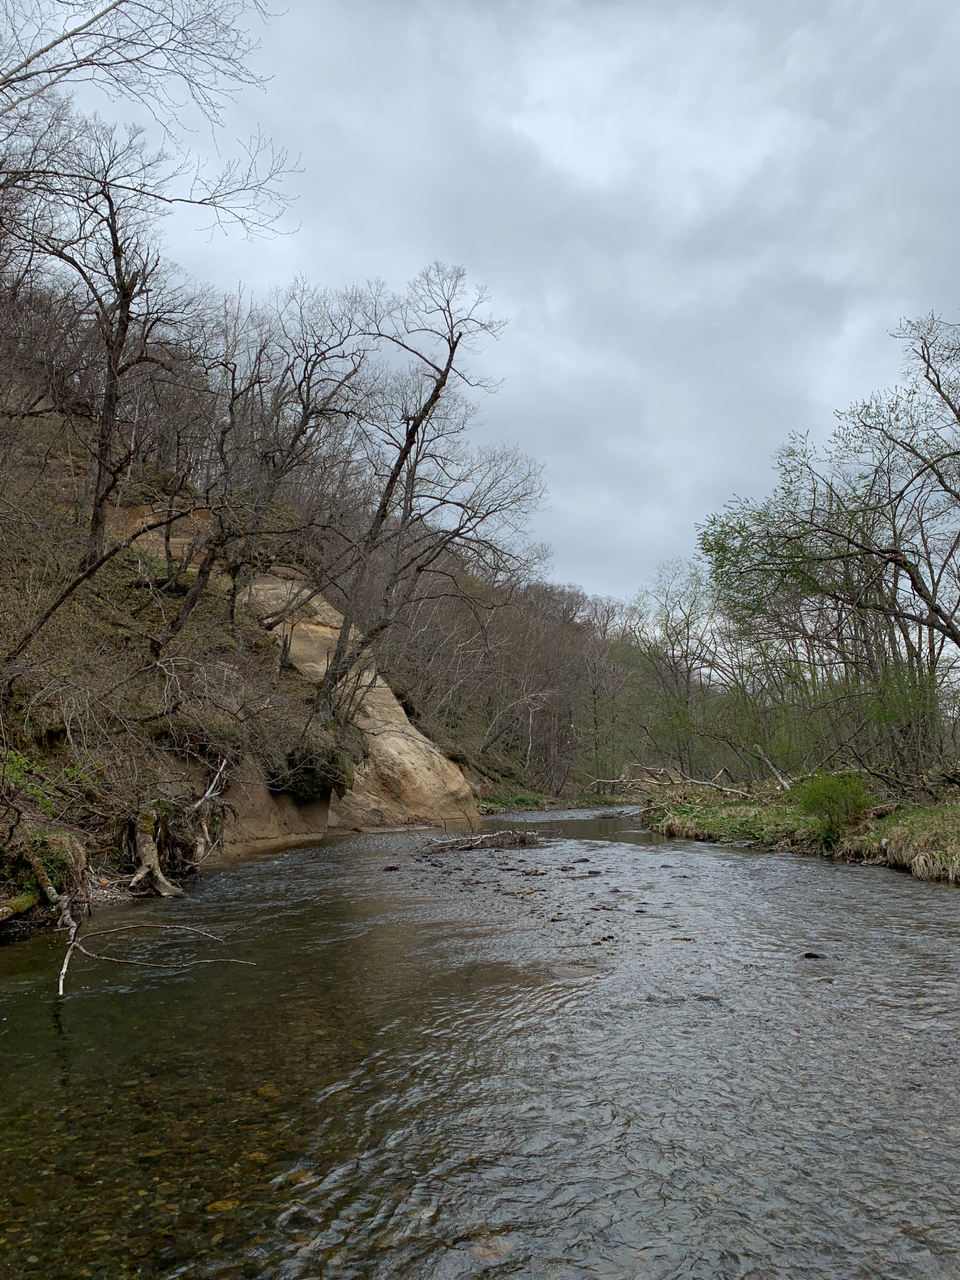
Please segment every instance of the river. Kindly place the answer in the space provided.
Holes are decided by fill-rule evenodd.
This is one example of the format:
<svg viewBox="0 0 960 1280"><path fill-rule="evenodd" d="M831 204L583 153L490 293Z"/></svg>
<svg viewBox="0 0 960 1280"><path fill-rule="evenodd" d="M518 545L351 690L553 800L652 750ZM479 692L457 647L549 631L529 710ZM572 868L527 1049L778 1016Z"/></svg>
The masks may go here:
<svg viewBox="0 0 960 1280"><path fill-rule="evenodd" d="M0 1275L107 1280L323 1280L513 1276L561 1279L960 1277L960 1123L958 1057L960 893L886 870L656 839L631 817L544 816L532 822L549 844L500 852L431 853L425 836L363 835L235 866L202 878L185 899L98 912L89 930L121 929L89 944L151 965L213 960L179 971L75 958L62 1002L54 996L63 940L47 934L0 951L0 1184ZM185 925L231 936L225 941L130 925Z"/></svg>

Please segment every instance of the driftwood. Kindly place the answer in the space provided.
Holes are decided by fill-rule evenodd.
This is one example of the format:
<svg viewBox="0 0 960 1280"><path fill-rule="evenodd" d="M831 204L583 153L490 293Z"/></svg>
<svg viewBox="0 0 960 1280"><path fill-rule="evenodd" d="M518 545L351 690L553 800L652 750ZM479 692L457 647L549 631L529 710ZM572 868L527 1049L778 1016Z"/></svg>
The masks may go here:
<svg viewBox="0 0 960 1280"><path fill-rule="evenodd" d="M58 993L61 997L64 992L64 981L73 952L78 951L89 958L138 967L178 972L202 965L222 963L229 963L253 966L256 962L229 957L160 963L114 956L90 950L83 944L91 938L114 935L140 929L151 929L166 932L178 932L209 939L224 944L236 929L230 931L223 937L193 926L175 924L161 925L150 923L137 923L94 932L84 936L82 942L78 934L79 925L73 924L66 953L60 974Z"/></svg>
<svg viewBox="0 0 960 1280"><path fill-rule="evenodd" d="M23 856L30 866L40 888L52 904L58 908L59 914L58 927L67 930L67 947L58 980L58 995L63 996L64 983L70 960L77 945L77 936L79 925L70 912L70 897L67 893L60 894L54 886L40 860L30 848L23 851Z"/></svg>
<svg viewBox="0 0 960 1280"><path fill-rule="evenodd" d="M225 773L228 765L228 758L222 759L214 777L204 793L190 808L188 812L195 815L200 827L200 835L196 838L193 857L193 865L198 868L214 851L219 838L210 838L210 819L212 808L212 802L221 796L226 787Z"/></svg>
<svg viewBox="0 0 960 1280"><path fill-rule="evenodd" d="M721 774L717 774L713 780L700 780L691 778L681 775L682 781L701 786L711 787L719 791L724 794L737 796L746 799L751 797L751 793L739 789L723 786L715 780L722 774L723 770L721 770Z"/></svg>
<svg viewBox="0 0 960 1280"><path fill-rule="evenodd" d="M538 846L545 843L542 837L533 832L520 830L505 830L507 831L492 832L470 837L432 841L432 851L445 852L496 849L506 849Z"/></svg>
<svg viewBox="0 0 960 1280"><path fill-rule="evenodd" d="M697 779L669 769L644 767L645 778L595 779L592 785L597 786L599 794L603 794L599 788L611 787L610 794L614 794L613 787L624 794L629 794L639 792L649 794L649 787L659 787L665 781L671 785L688 784L713 788L725 794L748 799L752 793L735 788L722 786L717 780L726 771L722 769L713 780Z"/></svg>

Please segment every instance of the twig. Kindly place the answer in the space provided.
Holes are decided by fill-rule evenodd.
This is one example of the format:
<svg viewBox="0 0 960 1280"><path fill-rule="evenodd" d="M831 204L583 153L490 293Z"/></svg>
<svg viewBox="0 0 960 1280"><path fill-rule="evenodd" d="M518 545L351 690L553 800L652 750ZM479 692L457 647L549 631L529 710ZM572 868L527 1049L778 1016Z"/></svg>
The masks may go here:
<svg viewBox="0 0 960 1280"><path fill-rule="evenodd" d="M77 936L79 927L76 923L71 921L71 928L66 952L59 976L58 995L63 996L65 978L74 952L78 951L92 959L169 971L181 971L201 965L231 963L254 966L257 962L230 957L226 957L166 963L116 957L88 950ZM92 932L85 937L106 936L142 928L164 931L176 930L197 935L222 944L226 939L201 928L179 924L163 925L143 922Z"/></svg>
<svg viewBox="0 0 960 1280"><path fill-rule="evenodd" d="M751 794L739 789L722 786L715 781L701 780L689 777L681 774L680 776L681 780L698 786L702 786L714 788L724 794L735 795L746 799L751 798Z"/></svg>
<svg viewBox="0 0 960 1280"><path fill-rule="evenodd" d="M70 912L70 895L58 893L41 862L33 850L28 847L23 850L23 856L30 866L39 886L49 900L59 911L58 928L68 929L67 947L59 977L58 988L58 995L63 996L64 981L72 954L78 945L77 936L79 925Z"/></svg>
<svg viewBox="0 0 960 1280"><path fill-rule="evenodd" d="M504 849L535 846L544 843L543 838L532 832L516 830L485 833L477 836L446 840L434 840L431 847L433 851L443 852L466 851L484 849Z"/></svg>
<svg viewBox="0 0 960 1280"><path fill-rule="evenodd" d="M148 962L143 960L120 958L89 951L79 942L75 942L74 948L90 958L117 963L168 970L181 970L202 965L228 963L235 963L254 966L257 962L228 957L169 963Z"/></svg>
<svg viewBox="0 0 960 1280"><path fill-rule="evenodd" d="M143 922L101 930L97 930L84 935L88 938L102 936L144 928L164 931L177 930L194 933L218 942L222 942L226 939L206 930L192 926L177 924L156 924Z"/></svg>

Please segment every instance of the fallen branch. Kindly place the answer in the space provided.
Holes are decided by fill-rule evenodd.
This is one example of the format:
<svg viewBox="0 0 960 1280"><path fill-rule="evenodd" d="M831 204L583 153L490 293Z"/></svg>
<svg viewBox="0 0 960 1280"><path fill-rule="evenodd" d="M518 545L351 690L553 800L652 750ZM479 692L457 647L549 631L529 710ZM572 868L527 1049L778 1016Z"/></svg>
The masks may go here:
<svg viewBox="0 0 960 1280"><path fill-rule="evenodd" d="M59 894L46 872L38 856L29 847L23 850L23 855L33 872L38 884L48 899L59 911L58 928L65 928L68 934L66 950L58 981L58 995L63 995L65 977L73 951L78 947L77 936L79 925L70 912L70 897L67 893Z"/></svg>
<svg viewBox="0 0 960 1280"><path fill-rule="evenodd" d="M221 762L219 767L212 781L204 794L191 807L189 812L193 812L197 810L202 806L204 802L219 795L218 785L222 776L228 765L228 759L224 758Z"/></svg>
<svg viewBox="0 0 960 1280"><path fill-rule="evenodd" d="M631 794L637 792L644 792L650 784L647 780L632 778L617 778L615 779L592 779L589 785L596 788L598 794ZM605 792L603 788L610 788L609 792Z"/></svg>
<svg viewBox="0 0 960 1280"><path fill-rule="evenodd" d="M64 992L64 982L73 953L77 951L91 959L157 969L172 972L178 972L202 965L232 963L255 966L256 962L230 957L220 957L187 961L156 962L112 956L91 951L83 943L92 938L128 932L137 929L152 929L164 932L175 931L189 933L224 944L230 936L244 926L245 921L222 937L199 927L177 924L156 924L144 922L103 930L98 930L86 935L82 942L78 934L78 926L73 924L59 978L58 993L61 997Z"/></svg>
<svg viewBox="0 0 960 1280"><path fill-rule="evenodd" d="M758 744L754 744L754 748L761 759L775 776L782 790L789 791L791 784L778 770L763 750Z"/></svg>
<svg viewBox="0 0 960 1280"><path fill-rule="evenodd" d="M102 554L96 561L73 578L63 589L34 624L26 631L16 645L0 661L5 665L11 663L24 652L36 636L76 590L91 578L115 556L128 548L145 534L171 524L199 509L194 507L152 523L146 524Z"/></svg>
<svg viewBox="0 0 960 1280"><path fill-rule="evenodd" d="M457 839L436 840L432 841L432 850L440 852L466 851L485 849L505 849L538 846L544 843L543 838L533 832L517 830L508 830L504 831L486 833L476 836Z"/></svg>
<svg viewBox="0 0 960 1280"><path fill-rule="evenodd" d="M751 793L735 788L722 786L716 780L725 770L720 771L713 781L694 778L675 771L644 767L645 773L650 776L645 779L627 779L623 778L610 780L600 779L593 780L593 785L599 787L603 786L616 787L625 794L638 791L644 793L649 786L659 787L664 779L671 785L685 783L713 788L723 793L744 798L751 798Z"/></svg>
<svg viewBox="0 0 960 1280"><path fill-rule="evenodd" d="M751 798L751 793L740 790L735 788L725 787L714 781L696 779L680 774L681 780L698 786L702 786L714 788L724 794L733 795L747 799Z"/></svg>

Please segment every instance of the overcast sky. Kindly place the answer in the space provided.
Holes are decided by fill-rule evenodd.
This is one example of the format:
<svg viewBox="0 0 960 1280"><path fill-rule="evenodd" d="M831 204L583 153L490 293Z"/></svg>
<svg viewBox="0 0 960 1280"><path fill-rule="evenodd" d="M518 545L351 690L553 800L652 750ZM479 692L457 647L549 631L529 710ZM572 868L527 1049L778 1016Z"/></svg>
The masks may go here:
<svg viewBox="0 0 960 1280"><path fill-rule="evenodd" d="M294 0L264 31L258 66L273 78L265 93L244 94L228 124L239 135L257 123L302 159L289 235L251 245L234 238L205 241L178 225L171 236L172 253L192 274L227 287L244 280L259 291L299 273L334 286L378 276L397 286L433 258L462 264L492 291L494 310L511 322L486 365L506 383L482 408L483 435L513 441L545 463L550 503L536 529L554 548L553 577L602 594L631 595L662 559L693 552L696 523L734 494L761 495L771 484L770 455L792 430L827 435L834 410L897 378L901 354L887 334L901 316L936 311L960 319L960 7L948 0L704 0Z"/></svg>

